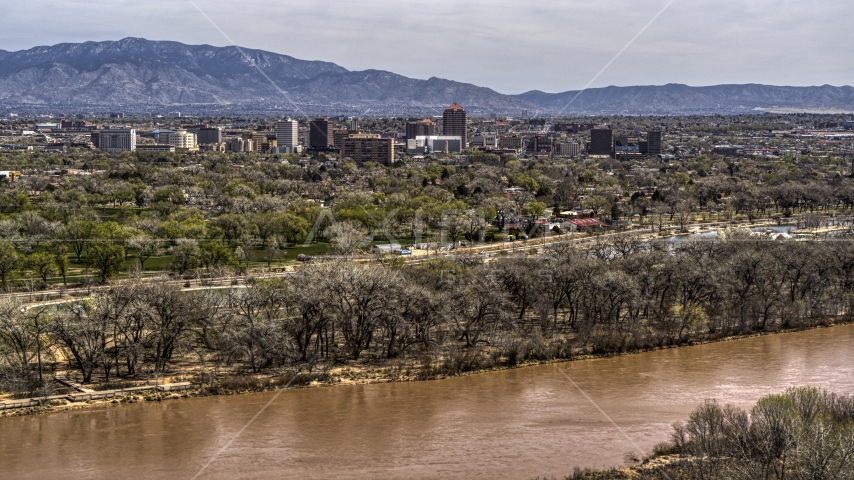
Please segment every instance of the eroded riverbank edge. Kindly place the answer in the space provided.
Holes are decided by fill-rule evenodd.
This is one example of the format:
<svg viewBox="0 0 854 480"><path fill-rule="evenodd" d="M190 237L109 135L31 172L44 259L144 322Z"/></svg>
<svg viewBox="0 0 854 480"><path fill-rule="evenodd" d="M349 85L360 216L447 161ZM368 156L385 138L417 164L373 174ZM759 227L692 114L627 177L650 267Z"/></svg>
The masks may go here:
<svg viewBox="0 0 854 480"><path fill-rule="evenodd" d="M512 365L499 365L451 374L422 375L421 372L414 374L402 374L394 360L367 366L346 366L333 368L323 381L318 381L315 374L299 373L308 381L286 387L290 390L296 389L330 387L346 385L367 385L387 383L417 382L442 380L545 365L566 363L585 360L603 359L628 356L664 350L686 348L767 336L791 334L815 330L841 327L854 325L854 319L812 326L761 332L688 342L681 344L631 350L615 353L591 354L580 354L567 358L559 358L540 360L529 360ZM278 391L281 387L231 389L215 385L204 384L177 392L165 392L155 391L135 392L109 399L78 402L52 401L40 406L13 409L0 411L0 419L89 409L108 408L145 402L157 402L169 400L197 398L216 396L233 396ZM598 478L625 478L623 477L594 477ZM629 473L629 469L619 471Z"/></svg>

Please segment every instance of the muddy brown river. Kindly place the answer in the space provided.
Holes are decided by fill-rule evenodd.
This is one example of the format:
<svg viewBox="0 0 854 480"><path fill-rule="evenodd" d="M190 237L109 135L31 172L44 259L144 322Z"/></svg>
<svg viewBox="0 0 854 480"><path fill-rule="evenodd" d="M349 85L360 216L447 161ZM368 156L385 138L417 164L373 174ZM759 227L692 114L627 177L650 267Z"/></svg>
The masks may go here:
<svg viewBox="0 0 854 480"><path fill-rule="evenodd" d="M523 479L571 474L573 467L620 466L632 446L554 366L539 366L440 381L308 389L285 391L197 478L201 479L332 478L456 478ZM747 407L760 396L796 385L813 385L854 394L854 325L796 333L761 337L615 358L572 362L560 366L638 445L647 450L669 436L671 423L683 419L705 398ZM75 478L191 479L275 394L264 394L179 400L0 420L0 479Z"/></svg>

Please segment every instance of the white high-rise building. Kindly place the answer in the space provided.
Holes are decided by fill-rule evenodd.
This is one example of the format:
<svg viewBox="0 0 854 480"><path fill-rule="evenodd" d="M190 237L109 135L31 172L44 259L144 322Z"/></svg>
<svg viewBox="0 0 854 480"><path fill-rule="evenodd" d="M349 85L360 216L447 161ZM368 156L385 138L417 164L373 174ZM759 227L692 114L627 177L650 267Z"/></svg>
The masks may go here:
<svg viewBox="0 0 854 480"><path fill-rule="evenodd" d="M98 148L103 151L111 152L134 151L136 148L136 134L135 129L106 129L98 131Z"/></svg>
<svg viewBox="0 0 854 480"><path fill-rule="evenodd" d="M298 121L289 118L277 122L275 126L277 145L281 152L293 153L298 143Z"/></svg>

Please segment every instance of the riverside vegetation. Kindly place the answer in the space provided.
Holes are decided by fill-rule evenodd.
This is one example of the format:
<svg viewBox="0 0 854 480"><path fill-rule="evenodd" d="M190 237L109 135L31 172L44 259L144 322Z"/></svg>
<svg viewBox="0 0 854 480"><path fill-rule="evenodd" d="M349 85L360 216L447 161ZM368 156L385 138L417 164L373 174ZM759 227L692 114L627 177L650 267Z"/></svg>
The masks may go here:
<svg viewBox="0 0 854 480"><path fill-rule="evenodd" d="M80 381L109 384L179 376L212 386L231 383L266 388L263 376L280 378L300 368L304 376L322 381L368 375L416 379L585 355L606 355L851 320L853 249L845 240L773 243L734 232L727 241L687 242L676 249L630 237L579 249L558 245L520 256L434 258L426 261L386 255L374 264L324 260L324 253L357 254L377 238L446 247L457 241L504 244L511 235L543 236L537 222L577 208L617 229L682 230L696 222L789 218L803 229L851 228L854 209L854 183L840 145L769 132L836 119L794 115L729 117L727 127L699 117L602 118L624 132L663 128L666 148L681 156L670 164L657 159L527 158L476 151L454 158L439 155L419 161L404 159L389 167L323 155L234 154L221 152L146 154L138 151L116 154L73 148L67 154L21 151L0 153L0 167L24 173L17 181L0 181L0 282L6 292L31 292L95 283L109 286L84 300L32 307L6 295L0 307L0 388L5 396L24 397L63 392L52 379L58 373ZM724 157L713 153L716 144L746 140L783 152L777 157ZM180 292L185 279L209 280L238 273L251 278L246 288ZM370 119L365 128L389 133L404 128L404 119ZM301 265L295 275L276 280L251 280L252 275ZM544 119L514 127L520 135L540 130ZM395 369L373 374L360 369Z"/></svg>
<svg viewBox="0 0 854 480"><path fill-rule="evenodd" d="M181 290L180 285L161 282L119 281L84 300L24 308L19 299L0 302L0 389L19 397L51 394L55 386L51 378L60 370L85 383L128 381L183 375L203 384L212 393L228 382L257 389L300 368L310 378L327 382L333 369L352 366L397 367L397 375L411 379L430 378L535 361L569 359L584 355L606 355L713 340L730 336L818 326L851 321L854 308L854 243L844 239L806 242L782 242L734 234L725 239L685 241L677 246L625 237L581 249L559 243L522 256L498 256L487 260L478 255L431 259L417 265L362 263L343 260L308 262L292 277L250 280L244 288Z"/></svg>
<svg viewBox="0 0 854 480"><path fill-rule="evenodd" d="M577 471L566 479L592 480L645 479L702 480L710 479L731 480L784 480L845 480L854 478L854 399L811 387L801 387L761 398L749 411L728 405L707 401L696 409L687 421L675 424L671 441L658 445L653 459L644 459L644 466L599 472Z"/></svg>

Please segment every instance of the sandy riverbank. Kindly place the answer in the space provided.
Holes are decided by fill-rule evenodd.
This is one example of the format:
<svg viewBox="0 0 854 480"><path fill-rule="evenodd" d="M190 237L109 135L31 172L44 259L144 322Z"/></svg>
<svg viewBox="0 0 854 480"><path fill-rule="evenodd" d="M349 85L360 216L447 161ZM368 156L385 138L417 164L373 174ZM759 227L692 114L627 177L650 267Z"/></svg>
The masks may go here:
<svg viewBox="0 0 854 480"><path fill-rule="evenodd" d="M280 372L276 375L254 376L228 376L217 379L212 383L194 384L190 389L174 392L166 392L151 390L133 392L107 399L72 402L65 400L46 401L39 406L12 409L0 411L0 418L95 408L107 408L144 402L183 399L216 395L226 396L275 391L289 385L287 389L330 387L344 385L363 385L396 382L431 381L534 366L538 365L640 354L645 352L723 342L768 335L777 335L821 328L830 328L853 323L839 322L820 326L755 333L718 338L676 345L597 355L580 353L569 358L559 358L521 362L515 365L497 364L490 368L483 368L452 374L425 372L423 368L396 359L376 364L366 364L337 366L326 371L302 372L292 382L293 372ZM185 378L175 374L174 378Z"/></svg>

